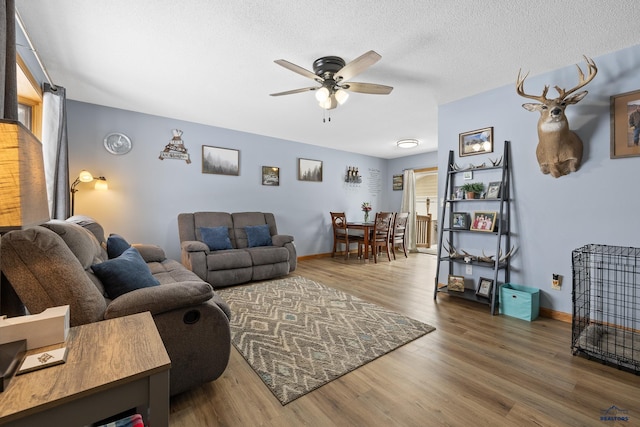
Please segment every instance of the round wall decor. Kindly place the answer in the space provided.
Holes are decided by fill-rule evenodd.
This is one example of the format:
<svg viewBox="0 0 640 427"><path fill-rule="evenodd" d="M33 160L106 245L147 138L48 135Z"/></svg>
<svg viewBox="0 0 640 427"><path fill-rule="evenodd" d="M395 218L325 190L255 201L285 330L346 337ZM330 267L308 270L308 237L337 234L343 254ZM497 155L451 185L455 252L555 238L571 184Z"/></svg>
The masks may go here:
<svg viewBox="0 0 640 427"><path fill-rule="evenodd" d="M107 151L112 154L117 155L122 155L128 153L132 147L132 143L129 137L122 133L114 132L116 133L111 133L105 136L104 141L104 146Z"/></svg>

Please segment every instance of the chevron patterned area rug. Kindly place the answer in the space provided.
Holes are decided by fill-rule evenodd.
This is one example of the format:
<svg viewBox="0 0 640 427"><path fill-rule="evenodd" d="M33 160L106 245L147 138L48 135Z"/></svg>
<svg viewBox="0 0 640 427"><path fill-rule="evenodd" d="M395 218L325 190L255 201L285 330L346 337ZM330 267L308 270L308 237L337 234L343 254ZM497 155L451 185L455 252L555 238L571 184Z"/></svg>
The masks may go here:
<svg viewBox="0 0 640 427"><path fill-rule="evenodd" d="M231 329L233 344L278 399L284 405L337 378L435 329L436 328L303 277L293 276L287 278L216 290L230 305L232 314Z"/></svg>

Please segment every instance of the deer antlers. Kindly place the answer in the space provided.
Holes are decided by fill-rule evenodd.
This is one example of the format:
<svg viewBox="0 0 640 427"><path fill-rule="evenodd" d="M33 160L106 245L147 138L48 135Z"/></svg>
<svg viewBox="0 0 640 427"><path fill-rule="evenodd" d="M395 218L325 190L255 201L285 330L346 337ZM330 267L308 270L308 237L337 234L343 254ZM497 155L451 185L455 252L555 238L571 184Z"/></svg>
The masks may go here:
<svg viewBox="0 0 640 427"><path fill-rule="evenodd" d="M575 64L578 70L579 80L579 84L567 91L557 86L553 86L559 95L558 100L564 99L569 95L588 84L597 74L597 68L593 60L584 55L583 56L588 68L588 74L586 78L582 70L578 64ZM529 75L528 71L524 76L521 76L521 70L519 70L516 85L516 90L519 95L526 98L533 99L542 103L549 100L546 97L550 86L545 85L542 94L539 96L527 94L524 92L523 85L525 80Z"/></svg>
<svg viewBox="0 0 640 427"><path fill-rule="evenodd" d="M494 264L492 263L496 263L494 255L487 256L482 249L482 256L476 256L469 253L461 249L461 253L453 246L449 240L447 240L447 246L443 245L449 254L450 259L463 259L469 258L469 261L476 261ZM506 261L509 257L513 256L517 250L514 245L503 257L502 251L499 252L498 257L498 263L502 263Z"/></svg>

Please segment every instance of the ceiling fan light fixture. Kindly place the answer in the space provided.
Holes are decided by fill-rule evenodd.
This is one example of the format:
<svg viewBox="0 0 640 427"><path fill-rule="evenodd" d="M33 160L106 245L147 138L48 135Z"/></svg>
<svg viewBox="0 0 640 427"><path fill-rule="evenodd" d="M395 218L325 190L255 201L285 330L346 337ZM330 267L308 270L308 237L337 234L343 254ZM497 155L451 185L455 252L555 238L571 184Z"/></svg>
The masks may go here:
<svg viewBox="0 0 640 427"><path fill-rule="evenodd" d="M346 91L342 89L338 89L335 93L335 97L337 101L340 105L344 104L348 98L349 97L349 93Z"/></svg>
<svg viewBox="0 0 640 427"><path fill-rule="evenodd" d="M330 92L328 88L324 87L322 87L316 91L315 97L321 104L327 100L330 96Z"/></svg>
<svg viewBox="0 0 640 427"><path fill-rule="evenodd" d="M408 149L409 148L414 148L419 145L419 141L416 139L404 139L397 141L397 147L402 148Z"/></svg>
<svg viewBox="0 0 640 427"><path fill-rule="evenodd" d="M332 101L331 97L327 97L324 101L319 102L320 107L327 110L331 109L332 105Z"/></svg>

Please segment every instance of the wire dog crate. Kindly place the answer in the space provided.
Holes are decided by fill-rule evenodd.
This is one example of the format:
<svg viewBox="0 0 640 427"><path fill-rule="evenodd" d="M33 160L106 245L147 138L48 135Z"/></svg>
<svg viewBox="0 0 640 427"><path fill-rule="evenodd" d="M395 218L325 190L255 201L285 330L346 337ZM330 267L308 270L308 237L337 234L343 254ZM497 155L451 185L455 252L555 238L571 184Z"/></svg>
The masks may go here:
<svg viewBox="0 0 640 427"><path fill-rule="evenodd" d="M574 355L580 354L640 374L640 248L624 247L591 244L572 251L573 288L572 351Z"/></svg>

